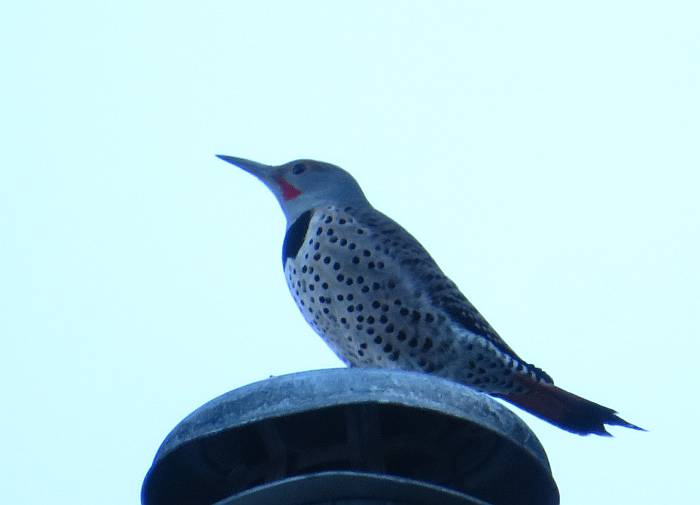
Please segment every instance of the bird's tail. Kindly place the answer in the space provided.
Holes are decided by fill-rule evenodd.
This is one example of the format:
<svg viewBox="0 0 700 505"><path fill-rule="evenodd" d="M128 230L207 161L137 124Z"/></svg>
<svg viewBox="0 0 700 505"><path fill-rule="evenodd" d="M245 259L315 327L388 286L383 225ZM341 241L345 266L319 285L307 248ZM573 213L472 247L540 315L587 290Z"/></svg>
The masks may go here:
<svg viewBox="0 0 700 505"><path fill-rule="evenodd" d="M612 436L605 430L605 425L617 425L637 430L646 431L642 428L629 423L616 415L615 411L568 392L551 384L541 382L525 377L519 377L528 391L521 393L510 393L497 396L519 407L540 418L565 430L581 435L595 434L603 436Z"/></svg>

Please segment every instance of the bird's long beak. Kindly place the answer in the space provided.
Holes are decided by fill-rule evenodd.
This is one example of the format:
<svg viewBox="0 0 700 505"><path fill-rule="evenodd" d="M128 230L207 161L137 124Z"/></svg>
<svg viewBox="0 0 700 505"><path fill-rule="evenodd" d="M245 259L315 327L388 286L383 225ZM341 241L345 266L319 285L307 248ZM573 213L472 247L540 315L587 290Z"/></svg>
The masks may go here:
<svg viewBox="0 0 700 505"><path fill-rule="evenodd" d="M217 157L242 169L250 173L263 181L268 181L271 179L273 171L276 167L266 165L246 159L223 155L216 155Z"/></svg>
<svg viewBox="0 0 700 505"><path fill-rule="evenodd" d="M234 165L244 170L253 175L266 185L272 192L284 208L283 203L298 197L302 192L287 181L280 173L280 167L266 165L242 158L238 158L225 155L216 155L221 159Z"/></svg>

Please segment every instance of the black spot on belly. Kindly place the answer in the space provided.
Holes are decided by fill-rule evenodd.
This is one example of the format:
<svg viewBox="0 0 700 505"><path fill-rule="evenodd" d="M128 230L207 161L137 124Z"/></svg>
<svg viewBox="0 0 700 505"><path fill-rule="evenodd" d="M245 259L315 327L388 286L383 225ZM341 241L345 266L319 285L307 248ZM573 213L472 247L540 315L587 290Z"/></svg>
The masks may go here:
<svg viewBox="0 0 700 505"><path fill-rule="evenodd" d="M282 258L283 266L287 258L296 258L298 252L302 245L307 232L312 215L312 211L309 210L300 215L292 224L287 231L283 243Z"/></svg>

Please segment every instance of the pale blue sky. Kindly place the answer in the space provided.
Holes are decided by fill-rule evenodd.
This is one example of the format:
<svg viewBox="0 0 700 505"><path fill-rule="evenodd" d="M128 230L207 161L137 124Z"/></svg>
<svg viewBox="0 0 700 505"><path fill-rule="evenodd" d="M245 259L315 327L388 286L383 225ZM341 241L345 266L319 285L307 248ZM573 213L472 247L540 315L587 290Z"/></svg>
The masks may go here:
<svg viewBox="0 0 700 505"><path fill-rule="evenodd" d="M615 428L613 439L574 437L518 411L535 431L548 452L563 500L568 505L689 503L697 468L699 295L700 221L700 9L697 2L413 2L73 1L16 1L0 8L3 77L0 81L0 353L3 414L0 418L0 502L11 504L121 504L138 502L141 482L162 439L184 415L218 394L270 375L340 365L335 357L305 324L286 290L279 259L285 221L273 197L256 179L213 157L219 152L274 164L307 156L339 164L354 174L374 204L413 232L519 355L546 369L562 387L619 410L623 417L650 430L648 434Z"/></svg>

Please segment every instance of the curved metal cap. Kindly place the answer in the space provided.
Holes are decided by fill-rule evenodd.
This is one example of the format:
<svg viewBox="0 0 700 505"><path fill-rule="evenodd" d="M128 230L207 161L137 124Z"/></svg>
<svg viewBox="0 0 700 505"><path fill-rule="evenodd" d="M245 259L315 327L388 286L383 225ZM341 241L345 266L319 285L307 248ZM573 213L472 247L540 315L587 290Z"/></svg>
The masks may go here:
<svg viewBox="0 0 700 505"><path fill-rule="evenodd" d="M422 483L418 481L381 474L372 474L353 472L323 472L314 474L290 478L257 487L216 503L216 505L269 505L274 504L297 505L337 505L341 503L347 505L422 505L426 504L453 505L490 505L480 500L439 486Z"/></svg>
<svg viewBox="0 0 700 505"><path fill-rule="evenodd" d="M269 379L224 394L196 410L175 427L162 444L143 484L142 501L143 505L211 504L255 488L293 477L332 471L351 471L410 479L465 494L493 505L556 505L560 501L544 450L530 429L508 409L489 397L456 383L424 374L373 369L333 369L298 373Z"/></svg>

